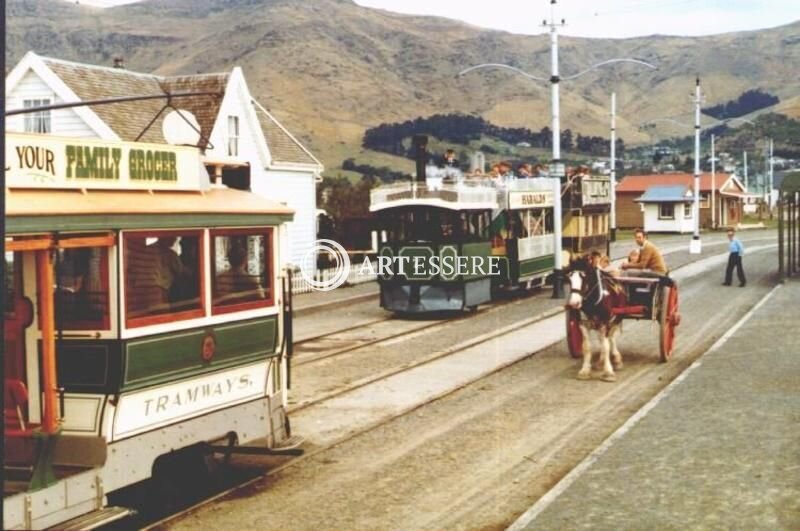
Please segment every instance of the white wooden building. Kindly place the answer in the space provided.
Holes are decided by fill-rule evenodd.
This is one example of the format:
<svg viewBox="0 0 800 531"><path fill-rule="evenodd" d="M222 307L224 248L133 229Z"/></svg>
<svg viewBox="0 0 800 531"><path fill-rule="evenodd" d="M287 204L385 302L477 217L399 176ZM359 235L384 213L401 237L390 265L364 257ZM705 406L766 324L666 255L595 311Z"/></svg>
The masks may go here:
<svg viewBox="0 0 800 531"><path fill-rule="evenodd" d="M200 131L199 145L204 151L204 162L211 175L221 177L223 183L233 188L247 189L286 204L295 210L294 221L289 224L289 247L284 254L292 264L299 264L312 249L316 235L316 185L324 166L265 108L252 97L241 68L235 66L229 73L176 76L164 76L133 72L126 69L77 63L41 56L29 51L6 77L6 110L62 103L83 102L117 97L202 92L200 96L180 97L68 108L14 116L6 118L7 131L44 133L63 136L160 143L166 143L162 129L164 117L174 108L190 111L196 117Z"/></svg>
<svg viewBox="0 0 800 531"><path fill-rule="evenodd" d="M656 185L648 188L646 192L636 200L642 205L644 222L643 227L646 232L669 232L686 233L693 232L694 226L693 206L694 196L691 189L684 185Z"/></svg>

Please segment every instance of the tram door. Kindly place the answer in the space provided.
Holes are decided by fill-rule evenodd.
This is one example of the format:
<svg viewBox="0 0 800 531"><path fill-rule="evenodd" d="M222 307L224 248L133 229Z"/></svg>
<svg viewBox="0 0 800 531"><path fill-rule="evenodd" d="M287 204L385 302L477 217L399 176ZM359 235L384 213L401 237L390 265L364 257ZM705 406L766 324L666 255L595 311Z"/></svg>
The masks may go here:
<svg viewBox="0 0 800 531"><path fill-rule="evenodd" d="M22 254L8 251L5 255L6 266L4 324L4 346L3 350L5 387L7 388L17 382L26 383L25 334L26 328L31 325L33 317L33 307L31 301L23 295L22 282ZM27 404L20 404L24 416L26 412Z"/></svg>

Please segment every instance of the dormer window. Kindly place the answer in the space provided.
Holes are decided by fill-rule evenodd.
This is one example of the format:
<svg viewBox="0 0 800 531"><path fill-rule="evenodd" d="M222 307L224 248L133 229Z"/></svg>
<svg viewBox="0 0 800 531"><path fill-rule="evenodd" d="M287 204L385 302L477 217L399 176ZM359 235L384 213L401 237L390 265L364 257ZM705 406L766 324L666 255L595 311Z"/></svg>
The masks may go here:
<svg viewBox="0 0 800 531"><path fill-rule="evenodd" d="M228 116L228 143L227 156L238 156L239 124L239 116Z"/></svg>
<svg viewBox="0 0 800 531"><path fill-rule="evenodd" d="M49 133L52 131L51 120L51 110L39 111L25 114L25 132L32 133ZM27 99L23 101L23 108L28 109L50 105L51 101L48 97L41 99Z"/></svg>

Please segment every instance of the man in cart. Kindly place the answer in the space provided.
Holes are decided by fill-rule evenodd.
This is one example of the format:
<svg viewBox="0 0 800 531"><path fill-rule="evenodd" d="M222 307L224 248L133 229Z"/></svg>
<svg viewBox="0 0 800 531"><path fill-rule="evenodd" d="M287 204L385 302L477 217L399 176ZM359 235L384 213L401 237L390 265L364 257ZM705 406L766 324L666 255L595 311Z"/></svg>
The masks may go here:
<svg viewBox="0 0 800 531"><path fill-rule="evenodd" d="M639 249L639 257L637 262L626 262L621 265L622 269L627 270L635 270L638 272L650 272L655 273L660 276L666 275L668 271L662 254L658 247L647 239L647 236L643 229L637 228L634 233L635 241Z"/></svg>

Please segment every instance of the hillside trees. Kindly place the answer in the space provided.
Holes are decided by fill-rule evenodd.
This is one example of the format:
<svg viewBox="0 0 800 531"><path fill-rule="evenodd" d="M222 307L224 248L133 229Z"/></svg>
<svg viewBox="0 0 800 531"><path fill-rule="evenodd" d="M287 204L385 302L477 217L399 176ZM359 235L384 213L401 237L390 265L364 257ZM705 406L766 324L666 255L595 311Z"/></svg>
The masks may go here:
<svg viewBox="0 0 800 531"><path fill-rule="evenodd" d="M409 143L404 141L416 134L427 134L446 142L464 145L483 136L492 137L513 145L526 143L533 147L548 149L552 148L552 130L546 126L536 132L525 127L508 128L495 125L479 117L456 114L438 114L425 118L421 117L399 123L384 123L365 131L361 145L367 149L413 158ZM560 138L562 149L566 151L575 151L596 155L606 154L608 150L608 140L604 137L575 134L569 129L561 130ZM617 146L621 153L624 148L624 142L620 139Z"/></svg>
<svg viewBox="0 0 800 531"><path fill-rule="evenodd" d="M743 116L755 111L775 104L780 101L778 97L762 91L759 89L745 91L735 100L703 109L704 113L718 119L728 119Z"/></svg>

